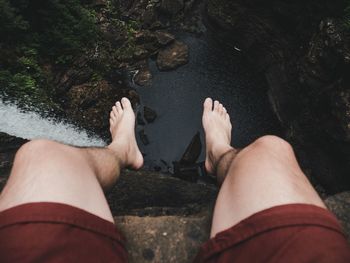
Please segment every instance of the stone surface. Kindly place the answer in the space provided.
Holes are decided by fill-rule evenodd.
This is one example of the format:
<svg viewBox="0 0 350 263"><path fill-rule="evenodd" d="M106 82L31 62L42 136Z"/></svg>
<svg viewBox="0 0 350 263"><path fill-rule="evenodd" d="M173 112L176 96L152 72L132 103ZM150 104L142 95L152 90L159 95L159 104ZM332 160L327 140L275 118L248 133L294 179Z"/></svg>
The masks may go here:
<svg viewBox="0 0 350 263"><path fill-rule="evenodd" d="M142 143L145 145L148 145L150 143L148 138L147 134L146 134L144 129L143 129L138 132L138 133Z"/></svg>
<svg viewBox="0 0 350 263"><path fill-rule="evenodd" d="M88 63L88 59L83 57L76 60L71 67L63 71L56 74L55 79L56 90L59 95L63 94L69 90L72 86L76 85L80 85L90 80L93 74L93 70L90 67Z"/></svg>
<svg viewBox="0 0 350 263"><path fill-rule="evenodd" d="M341 223L348 237L349 242L350 240L350 191L346 192L344 192L328 197L325 201L325 202L327 206L337 217Z"/></svg>
<svg viewBox="0 0 350 263"><path fill-rule="evenodd" d="M0 151L4 151L8 150L17 149L26 142L27 142L27 140L13 136L10 135L2 132L0 132Z"/></svg>
<svg viewBox="0 0 350 263"><path fill-rule="evenodd" d="M210 213L208 213L188 217L176 216L148 217L141 217L129 216L115 217L116 224L127 239L127 247L130 263L156 262L183 263L192 262L200 247L209 237L211 218Z"/></svg>
<svg viewBox="0 0 350 263"><path fill-rule="evenodd" d="M174 41L174 42L165 48L159 51L157 59L157 65L159 69L159 70L163 71L172 70L177 68L188 63L189 57L189 52L188 47L185 43L178 41Z"/></svg>
<svg viewBox="0 0 350 263"><path fill-rule="evenodd" d="M156 31L155 34L156 37L158 42L161 46L165 46L169 44L175 40L175 36L167 32L161 31Z"/></svg>
<svg viewBox="0 0 350 263"><path fill-rule="evenodd" d="M118 89L105 80L95 82L87 83L80 85L74 86L67 92L65 104L67 114L73 120L86 129L91 131L91 130L107 137L109 136L109 113L114 103L124 97L128 97L134 106L139 103L139 99L138 95L135 91L128 89Z"/></svg>
<svg viewBox="0 0 350 263"><path fill-rule="evenodd" d="M134 78L134 82L138 85L143 86L149 85L152 78L152 75L149 69L150 68L141 68L135 76Z"/></svg>
<svg viewBox="0 0 350 263"><path fill-rule="evenodd" d="M303 157L300 161L329 193L335 193L350 189L350 178L348 174L350 167L350 125L349 112L350 62L349 48L350 38L341 18L331 19L326 17L343 16L343 1L337 0L332 2L311 0L306 4L307 9L297 1L265 1L263 5L257 0L240 1L218 0L209 0L207 7L208 20L216 37L233 48L238 47L245 53L248 61L264 74L268 87L268 93L271 105L278 118L286 129L289 140L297 150L297 155ZM308 10L313 10L311 15Z"/></svg>
<svg viewBox="0 0 350 263"><path fill-rule="evenodd" d="M141 113L142 112L138 112L137 115L137 124L140 125L145 125L146 124Z"/></svg>
<svg viewBox="0 0 350 263"><path fill-rule="evenodd" d="M27 142L27 140L13 136L11 136L5 133L0 133L0 178L2 174L8 174L12 166L14 158L15 155L20 146Z"/></svg>
<svg viewBox="0 0 350 263"><path fill-rule="evenodd" d="M163 12L171 15L175 15L179 13L184 7L184 0L162 0L161 5L161 9Z"/></svg>
<svg viewBox="0 0 350 263"><path fill-rule="evenodd" d="M214 185L196 184L192 183L172 177L170 174L163 174L154 172L140 171L131 171L125 170L115 186L107 195L107 199L114 215L158 216L167 215L194 215L207 210L208 206L212 206L216 198L217 189Z"/></svg>
<svg viewBox="0 0 350 263"><path fill-rule="evenodd" d="M156 111L146 106L144 106L144 117L147 122L150 123L154 122L157 117L157 115Z"/></svg>
<svg viewBox="0 0 350 263"><path fill-rule="evenodd" d="M181 163L188 164L194 164L197 160L202 150L202 145L199 132L197 132L193 137L191 140L184 153L180 160Z"/></svg>

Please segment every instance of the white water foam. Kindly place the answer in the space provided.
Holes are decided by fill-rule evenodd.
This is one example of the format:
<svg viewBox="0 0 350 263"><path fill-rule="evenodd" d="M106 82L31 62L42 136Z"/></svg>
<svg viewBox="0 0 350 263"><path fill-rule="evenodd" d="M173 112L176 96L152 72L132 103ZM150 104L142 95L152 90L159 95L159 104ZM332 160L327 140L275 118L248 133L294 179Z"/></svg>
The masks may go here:
<svg viewBox="0 0 350 263"><path fill-rule="evenodd" d="M38 113L32 112L23 112L16 105L4 103L0 99L0 131L8 134L14 136L26 139L49 139L76 146L88 147L86 146L101 147L107 145L103 140L97 137L92 137L88 135L86 131L79 129L73 125L51 119L43 119Z"/></svg>

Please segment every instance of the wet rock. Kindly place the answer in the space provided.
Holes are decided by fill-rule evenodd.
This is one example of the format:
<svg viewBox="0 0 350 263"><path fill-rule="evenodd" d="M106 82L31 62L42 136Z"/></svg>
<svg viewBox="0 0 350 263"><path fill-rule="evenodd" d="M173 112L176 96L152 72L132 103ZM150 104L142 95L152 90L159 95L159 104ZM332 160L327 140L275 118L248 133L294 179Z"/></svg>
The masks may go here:
<svg viewBox="0 0 350 263"><path fill-rule="evenodd" d="M2 173L4 173L8 174L13 164L14 158L17 151L23 144L27 142L27 140L13 136L0 132L0 178Z"/></svg>
<svg viewBox="0 0 350 263"><path fill-rule="evenodd" d="M109 193L107 197L109 204L114 215L158 216L169 215L194 215L206 211L207 207L215 202L217 192L217 188L211 185L195 184L174 178L168 174L163 174L154 172L142 171L132 171L126 170L122 172L120 179L115 186Z"/></svg>
<svg viewBox="0 0 350 263"><path fill-rule="evenodd" d="M154 122L157 117L157 113L152 109L146 106L144 106L144 117L148 123L150 123Z"/></svg>
<svg viewBox="0 0 350 263"><path fill-rule="evenodd" d="M169 14L174 16L175 15L179 13L184 7L184 0L162 0L161 5L161 9L164 13Z"/></svg>
<svg viewBox="0 0 350 263"><path fill-rule="evenodd" d="M209 18L219 26L227 30L229 30L236 25L237 20L240 18L244 9L243 5L239 5L236 1L222 0L209 0L208 3L207 7L207 11Z"/></svg>
<svg viewBox="0 0 350 263"><path fill-rule="evenodd" d="M137 124L140 125L145 125L146 124L142 116L141 112L138 112L137 115Z"/></svg>
<svg viewBox="0 0 350 263"><path fill-rule="evenodd" d="M197 132L195 136L192 139L190 143L186 149L180 161L180 163L187 164L194 164L197 160L201 153L202 149L202 145L199 132Z"/></svg>
<svg viewBox="0 0 350 263"><path fill-rule="evenodd" d="M349 242L350 240L350 192L348 191L331 196L326 199L325 202L328 208L336 215L338 219L341 223L345 232L346 232Z"/></svg>
<svg viewBox="0 0 350 263"><path fill-rule="evenodd" d="M201 152L202 148L202 146L200 138L200 134L198 131L195 136L192 139L190 143L187 147L182 157L179 162L173 162L174 168L174 176L181 179L192 182L197 182L198 179L200 175L201 169L200 164L196 164L196 162Z"/></svg>
<svg viewBox="0 0 350 263"><path fill-rule="evenodd" d="M155 34L157 41L160 45L161 46L165 46L169 44L175 40L175 36L169 33L161 31L156 31Z"/></svg>
<svg viewBox="0 0 350 263"><path fill-rule="evenodd" d="M174 172L173 176L180 179L191 182L197 182L198 179L200 175L200 169L199 165L195 164L187 164L179 162L173 162L174 170Z"/></svg>
<svg viewBox="0 0 350 263"><path fill-rule="evenodd" d="M57 74L54 81L56 85L56 90L58 94L62 94L68 91L72 86L76 85L80 85L90 80L93 74L93 71L88 64L88 59L84 57L77 59L74 63L72 67L68 68L68 69Z"/></svg>
<svg viewBox="0 0 350 263"><path fill-rule="evenodd" d="M341 131L337 138L339 138L343 139L345 141L350 142L350 89L346 89L346 87L344 87L344 89L336 91L334 93L332 98L332 102L333 114L339 126L340 131Z"/></svg>
<svg viewBox="0 0 350 263"><path fill-rule="evenodd" d="M107 4L106 0L94 0L92 4L94 7L106 7L107 5Z"/></svg>
<svg viewBox="0 0 350 263"><path fill-rule="evenodd" d="M150 70L148 69L150 68L141 68L137 73L134 78L134 82L138 85L142 86L149 85L152 78L152 75Z"/></svg>
<svg viewBox="0 0 350 263"><path fill-rule="evenodd" d="M0 151L5 151L15 149L17 149L22 145L28 141L29 140L27 140L13 136L10 135L6 133L0 132Z"/></svg>
<svg viewBox="0 0 350 263"><path fill-rule="evenodd" d="M144 59L148 57L149 53L147 50L142 47L137 47L133 54L133 58L136 60Z"/></svg>
<svg viewBox="0 0 350 263"><path fill-rule="evenodd" d="M189 59L189 52L188 47L185 43L178 41L174 41L174 42L165 48L159 51L159 53L157 59L157 65L159 69L159 70L163 71L172 70L177 68L188 63Z"/></svg>
<svg viewBox="0 0 350 263"><path fill-rule="evenodd" d="M150 143L148 137L143 129L140 131L139 132L139 136L141 140L144 145L148 145Z"/></svg>
<svg viewBox="0 0 350 263"><path fill-rule="evenodd" d="M154 23L150 25L150 29L153 30L160 30L166 28L166 24L165 26L162 22L158 21L155 21Z"/></svg>
<svg viewBox="0 0 350 263"><path fill-rule="evenodd" d="M134 106L139 103L139 96L135 91L127 89L117 89L108 82L104 80L95 82L86 83L72 87L67 93L65 102L66 112L69 117L79 125L90 131L94 131L104 136L109 137L108 131L109 124L108 117L112 106L123 97L128 97Z"/></svg>
<svg viewBox="0 0 350 263"><path fill-rule="evenodd" d="M155 36L151 31L147 30L143 30L136 33L135 34L135 43L138 45L143 44L149 42L153 42L157 40Z"/></svg>

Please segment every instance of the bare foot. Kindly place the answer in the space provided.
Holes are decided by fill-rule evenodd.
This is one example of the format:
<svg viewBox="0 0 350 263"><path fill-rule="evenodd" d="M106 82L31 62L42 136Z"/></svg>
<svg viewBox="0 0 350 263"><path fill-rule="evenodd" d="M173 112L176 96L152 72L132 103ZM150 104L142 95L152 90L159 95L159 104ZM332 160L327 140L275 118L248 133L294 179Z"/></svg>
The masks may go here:
<svg viewBox="0 0 350 263"><path fill-rule="evenodd" d="M232 127L229 116L225 108L216 100L213 107L213 102L211 98L207 98L204 103L204 108L202 120L203 126L205 131L206 149L206 155L205 166L208 173L213 173L218 161L222 155L235 148L230 146L231 140L231 133Z"/></svg>
<svg viewBox="0 0 350 263"><path fill-rule="evenodd" d="M130 101L126 98L122 98L121 102L116 102L115 107L114 105L110 114L110 130L112 137L112 143L107 147L111 150L116 153L121 162L122 167L129 167L134 169L138 169L142 167L143 163L143 157L137 145L134 128L135 128L135 115L132 108Z"/></svg>

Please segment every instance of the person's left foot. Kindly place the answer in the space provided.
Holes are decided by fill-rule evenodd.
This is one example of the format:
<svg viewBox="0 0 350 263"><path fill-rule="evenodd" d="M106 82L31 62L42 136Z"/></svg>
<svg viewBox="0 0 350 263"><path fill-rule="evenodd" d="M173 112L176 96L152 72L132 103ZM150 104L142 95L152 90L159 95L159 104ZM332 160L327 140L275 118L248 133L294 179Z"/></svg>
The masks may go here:
<svg viewBox="0 0 350 263"><path fill-rule="evenodd" d="M122 167L129 167L134 169L138 169L142 167L143 163L143 157L139 149L136 141L134 127L135 129L135 115L132 108L130 101L126 98L122 98L121 102L116 102L115 107L114 105L110 114L110 130L112 137L112 143L107 147L115 153L120 160Z"/></svg>

